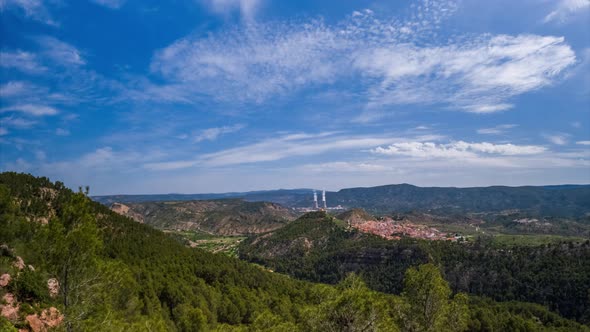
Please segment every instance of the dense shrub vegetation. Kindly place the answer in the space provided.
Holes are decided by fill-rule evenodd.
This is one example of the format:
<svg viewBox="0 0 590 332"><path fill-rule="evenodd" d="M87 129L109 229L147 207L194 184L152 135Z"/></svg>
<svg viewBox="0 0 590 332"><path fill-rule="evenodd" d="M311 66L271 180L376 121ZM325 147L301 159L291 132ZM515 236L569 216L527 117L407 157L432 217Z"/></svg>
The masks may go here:
<svg viewBox="0 0 590 332"><path fill-rule="evenodd" d="M490 297L498 301L522 301L540 303L563 315L586 323L590 322L590 240L579 242L567 242L537 246L512 246L507 248L495 246L489 239L480 238L471 243L459 243L419 240L409 238L398 241L388 241L378 237L357 232L338 225L340 221L320 212L308 214L287 226L272 233L248 239L240 245L241 258L267 266L279 272L286 273L305 280L335 284L342 280L349 272L359 273L370 288L378 291L395 294L401 293L405 271L412 266L429 263L439 266L454 291Z"/></svg>
<svg viewBox="0 0 590 332"><path fill-rule="evenodd" d="M0 244L5 244L0 254L0 273L10 273L14 278L7 288L0 288L0 296L12 291L21 303L21 316L51 306L56 306L65 317L64 322L58 329L72 331L200 331L204 330L237 331L487 331L514 330L528 331L551 330L577 331L587 329L577 323L562 318L541 306L514 302L498 303L485 299L469 298L462 293L454 293L435 265L429 264L410 268L405 274L401 296L389 295L370 289L358 275L349 274L336 286L309 283L266 271L254 265L224 256L184 247L166 234L113 213L103 206L90 200L83 192L75 193L48 179L13 173L1 173L0 178ZM0 328L4 331L27 326L22 317L15 321L0 320ZM60 285L57 297L50 297L45 286L47 278L58 278ZM26 267L19 272L12 262L18 255L35 268Z"/></svg>

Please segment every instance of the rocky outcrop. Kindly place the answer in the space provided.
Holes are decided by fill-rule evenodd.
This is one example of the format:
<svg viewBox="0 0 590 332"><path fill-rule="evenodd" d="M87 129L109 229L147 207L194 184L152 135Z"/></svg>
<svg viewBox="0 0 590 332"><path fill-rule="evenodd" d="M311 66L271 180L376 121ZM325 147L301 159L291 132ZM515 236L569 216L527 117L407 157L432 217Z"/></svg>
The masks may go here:
<svg viewBox="0 0 590 332"><path fill-rule="evenodd" d="M51 278L47 280L47 285L49 293L49 294L52 298L56 297L59 293L59 283L57 279L55 278Z"/></svg>
<svg viewBox="0 0 590 332"><path fill-rule="evenodd" d="M2 274L0 277L0 288L2 288L7 287L11 280L12 279L10 274Z"/></svg>
<svg viewBox="0 0 590 332"><path fill-rule="evenodd" d="M25 318L33 332L46 332L58 326L62 323L64 316L54 307L50 307L50 308L43 310L40 315L36 314L29 315Z"/></svg>
<svg viewBox="0 0 590 332"><path fill-rule="evenodd" d="M44 309L40 314L36 313L27 315L25 319L29 329L22 329L18 331L46 332L50 331L59 326L63 322L64 316L60 313L58 309L54 307ZM0 304L0 315L7 319L12 323L18 325L22 325L23 323L20 319L20 305L13 293L6 293L2 299L2 304Z"/></svg>
<svg viewBox="0 0 590 332"><path fill-rule="evenodd" d="M11 293L7 293L3 296L2 301L5 304L0 304L0 314L7 319L12 322L18 322L20 305L19 305L15 296Z"/></svg>
<svg viewBox="0 0 590 332"><path fill-rule="evenodd" d="M141 214L134 211L127 205L120 203L113 203L110 208L113 212L115 212L124 216L126 216L140 223L144 223L144 219L142 215Z"/></svg>
<svg viewBox="0 0 590 332"><path fill-rule="evenodd" d="M24 269L26 265L25 264L23 259L19 256L17 256L15 261L13 262L13 266L20 270Z"/></svg>

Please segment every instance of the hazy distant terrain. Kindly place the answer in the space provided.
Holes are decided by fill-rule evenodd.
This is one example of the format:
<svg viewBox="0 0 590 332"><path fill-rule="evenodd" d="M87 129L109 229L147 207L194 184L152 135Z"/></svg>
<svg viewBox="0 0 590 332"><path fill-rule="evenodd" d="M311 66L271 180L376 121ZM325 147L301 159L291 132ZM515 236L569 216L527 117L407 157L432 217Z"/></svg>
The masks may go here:
<svg viewBox="0 0 590 332"><path fill-rule="evenodd" d="M515 187L500 186L464 188L422 187L404 184L362 188L349 188L334 192L326 192L328 206L340 205L351 208L362 208L374 214L388 214L394 212L406 212L416 210L445 215L451 213L518 212L531 216L545 216L578 218L590 215L590 185L535 186ZM114 202L176 201L183 200L230 198L241 198L248 201L266 201L281 204L287 207L311 207L313 203L312 190L306 189L262 191L239 193L180 195L176 194L154 195L129 195L95 196L94 200L108 205Z"/></svg>

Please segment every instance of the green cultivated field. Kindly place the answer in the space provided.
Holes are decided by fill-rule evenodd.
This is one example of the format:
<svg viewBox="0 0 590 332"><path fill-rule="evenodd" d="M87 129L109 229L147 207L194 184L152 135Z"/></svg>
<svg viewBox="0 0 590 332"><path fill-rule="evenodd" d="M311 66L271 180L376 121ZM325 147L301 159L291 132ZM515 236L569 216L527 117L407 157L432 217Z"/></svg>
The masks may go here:
<svg viewBox="0 0 590 332"><path fill-rule="evenodd" d="M237 257L237 246L247 237L241 236L220 236L207 233L191 231L170 231L169 233L177 235L186 240L191 247L198 248L215 253L222 253L231 257Z"/></svg>

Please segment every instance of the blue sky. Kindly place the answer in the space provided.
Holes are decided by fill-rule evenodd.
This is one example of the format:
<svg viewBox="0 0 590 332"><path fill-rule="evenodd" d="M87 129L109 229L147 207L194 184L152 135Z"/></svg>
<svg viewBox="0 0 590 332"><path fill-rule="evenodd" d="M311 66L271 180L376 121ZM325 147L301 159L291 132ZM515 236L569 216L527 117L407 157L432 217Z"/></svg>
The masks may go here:
<svg viewBox="0 0 590 332"><path fill-rule="evenodd" d="M72 187L89 184L92 194L137 193L194 193L306 187L332 189L406 182L424 186L461 186L590 183L590 0L560 0L484 1L475 0L325 1L218 0L154 1L112 0L76 1L56 0L0 0L1 21L0 88L0 168L46 176Z"/></svg>

